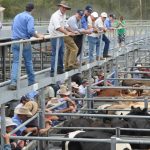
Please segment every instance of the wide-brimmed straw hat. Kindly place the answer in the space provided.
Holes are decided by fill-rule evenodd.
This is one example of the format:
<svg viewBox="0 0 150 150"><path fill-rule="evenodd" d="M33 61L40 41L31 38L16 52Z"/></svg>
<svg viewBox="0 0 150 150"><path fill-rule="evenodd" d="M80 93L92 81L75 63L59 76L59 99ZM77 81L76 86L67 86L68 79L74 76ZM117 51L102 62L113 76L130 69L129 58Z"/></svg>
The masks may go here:
<svg viewBox="0 0 150 150"><path fill-rule="evenodd" d="M57 6L61 6L69 10L71 9L71 8L66 1L62 0Z"/></svg>
<svg viewBox="0 0 150 150"><path fill-rule="evenodd" d="M38 106L37 102L33 101L31 101L27 102L24 106L25 107L29 109L29 111L33 114L31 115L35 115L36 114L38 110Z"/></svg>
<svg viewBox="0 0 150 150"><path fill-rule="evenodd" d="M24 107L16 108L14 112L14 113L20 115L26 115L30 117L32 116L32 114L29 110L28 108L23 106Z"/></svg>
<svg viewBox="0 0 150 150"><path fill-rule="evenodd" d="M58 98L56 97L52 97L54 98L51 98L48 102L46 107L51 107L56 105L62 102L58 101Z"/></svg>
<svg viewBox="0 0 150 150"><path fill-rule="evenodd" d="M6 127L13 126L17 126L17 124L13 122L11 118L10 117L6 117L5 119L6 123ZM0 120L0 130L1 128L1 121L3 120Z"/></svg>
<svg viewBox="0 0 150 150"><path fill-rule="evenodd" d="M78 83L77 85L76 82L71 82L71 86L76 89L79 89Z"/></svg>
<svg viewBox="0 0 150 150"><path fill-rule="evenodd" d="M71 93L72 92L68 91L67 86L63 85L61 85L59 90L58 93L60 95L70 95Z"/></svg>

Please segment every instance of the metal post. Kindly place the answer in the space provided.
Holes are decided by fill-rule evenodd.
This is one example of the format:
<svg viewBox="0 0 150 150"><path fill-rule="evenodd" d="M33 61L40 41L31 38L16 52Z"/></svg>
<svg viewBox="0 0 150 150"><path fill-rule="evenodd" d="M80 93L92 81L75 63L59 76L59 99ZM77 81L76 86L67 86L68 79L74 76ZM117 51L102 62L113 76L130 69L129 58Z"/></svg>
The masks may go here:
<svg viewBox="0 0 150 150"><path fill-rule="evenodd" d="M85 35L83 35L82 41L82 45L81 52L79 58L80 58L79 63L80 63L79 66L79 73L83 72L81 70L83 59L84 46L85 40Z"/></svg>
<svg viewBox="0 0 150 150"><path fill-rule="evenodd" d="M111 150L116 150L116 137L111 137Z"/></svg>
<svg viewBox="0 0 150 150"><path fill-rule="evenodd" d="M40 120L39 124L40 128L45 128L45 118L44 120L45 116L45 101L44 88L42 88L40 92L40 105L41 111L39 116Z"/></svg>
<svg viewBox="0 0 150 150"><path fill-rule="evenodd" d="M41 112L39 112L39 128L42 129L40 128L45 128L45 101L44 88L42 88L40 92L40 104ZM44 144L45 145L43 141L40 141L39 144L39 148L40 150L44 148Z"/></svg>
<svg viewBox="0 0 150 150"><path fill-rule="evenodd" d="M58 56L60 44L60 38L57 38L56 45L56 51L55 60L55 64L54 69L55 67L54 72L54 77L56 77L57 73L58 60Z"/></svg>
<svg viewBox="0 0 150 150"><path fill-rule="evenodd" d="M40 63L41 71L43 69L43 65L42 54L42 47L41 42L39 43L40 47Z"/></svg>
<svg viewBox="0 0 150 150"><path fill-rule="evenodd" d="M4 140L2 136L6 133L6 127L5 114L5 104L2 104L1 107L1 144L2 150L4 148L4 144L5 144Z"/></svg>
<svg viewBox="0 0 150 150"><path fill-rule="evenodd" d="M2 78L4 82L6 79L6 64L5 57L6 59L5 52L6 54L5 50L5 46L2 46L2 66L3 64L2 69Z"/></svg>
<svg viewBox="0 0 150 150"><path fill-rule="evenodd" d="M115 70L115 78L118 78L118 57L116 57L116 64L114 72ZM118 80L115 80L115 86L116 86L120 85L118 84Z"/></svg>
<svg viewBox="0 0 150 150"><path fill-rule="evenodd" d="M100 37L100 46L99 53L101 57L102 51L102 40L103 34L101 34Z"/></svg>
<svg viewBox="0 0 150 150"><path fill-rule="evenodd" d="M19 59L18 71L17 78L17 89L18 93L17 91L18 94L20 89L20 84L21 70L22 59L23 47L23 43L20 43L20 46Z"/></svg>
<svg viewBox="0 0 150 150"><path fill-rule="evenodd" d="M144 108L146 108L148 112L148 100L149 99L144 99Z"/></svg>
<svg viewBox="0 0 150 150"><path fill-rule="evenodd" d="M91 69L89 69L88 72L88 76L89 86L87 86L87 98L92 98L91 89L91 80L92 76L91 73ZM87 103L87 108L92 109L93 107L93 103L94 102L90 101L88 102ZM89 111L89 113L90 113L90 112Z"/></svg>
<svg viewBox="0 0 150 150"><path fill-rule="evenodd" d="M107 86L107 65L106 67L107 63L105 61L104 66L104 86Z"/></svg>
<svg viewBox="0 0 150 150"><path fill-rule="evenodd" d="M128 71L128 53L126 51L125 58L125 71ZM124 77L127 78L127 74L125 74Z"/></svg>
<svg viewBox="0 0 150 150"><path fill-rule="evenodd" d="M116 130L116 137L120 137L120 127L117 127Z"/></svg>

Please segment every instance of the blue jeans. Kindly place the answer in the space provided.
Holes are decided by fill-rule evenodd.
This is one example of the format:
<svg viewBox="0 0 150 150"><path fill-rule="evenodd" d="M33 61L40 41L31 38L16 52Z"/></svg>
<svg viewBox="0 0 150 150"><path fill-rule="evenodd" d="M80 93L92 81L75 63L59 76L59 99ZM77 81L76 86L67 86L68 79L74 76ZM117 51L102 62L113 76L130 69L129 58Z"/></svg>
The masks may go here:
<svg viewBox="0 0 150 150"><path fill-rule="evenodd" d="M28 85L31 85L35 83L35 79L33 67L32 56L32 51L31 44L29 43L24 43L23 48L23 52L22 54L24 59L26 71L28 76ZM18 74L19 60L20 44L12 44L13 60L12 68L11 73L11 83L12 85L16 85L17 83Z"/></svg>
<svg viewBox="0 0 150 150"><path fill-rule="evenodd" d="M93 55L95 47L96 47L96 56L98 56L99 58L100 54L100 39L101 38L97 37L88 36L89 48L89 62L93 62L94 60L94 56Z"/></svg>
<svg viewBox="0 0 150 150"><path fill-rule="evenodd" d="M103 52L103 56L107 56L108 54L109 47L110 43L110 41L104 33L102 39L104 43L105 43Z"/></svg>
<svg viewBox="0 0 150 150"><path fill-rule="evenodd" d="M57 69L62 70L64 69L63 65L64 61L63 63L64 55L64 38L62 37L60 38L59 39L59 47L58 58ZM55 67L55 63L56 59L55 61L56 54L57 40L59 38L55 38L51 39L51 46L52 50L51 57L51 72L54 72Z"/></svg>

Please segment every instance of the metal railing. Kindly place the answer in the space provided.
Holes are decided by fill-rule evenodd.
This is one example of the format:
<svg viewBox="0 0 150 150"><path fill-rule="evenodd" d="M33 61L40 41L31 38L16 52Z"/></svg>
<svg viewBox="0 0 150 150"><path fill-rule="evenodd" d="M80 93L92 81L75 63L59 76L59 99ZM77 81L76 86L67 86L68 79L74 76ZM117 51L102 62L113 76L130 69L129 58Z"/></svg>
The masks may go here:
<svg viewBox="0 0 150 150"><path fill-rule="evenodd" d="M135 51L134 50L133 48L139 48L140 46L139 42L144 41L144 42L148 40L149 36L147 31L149 31L149 26L141 26L141 30L142 31L138 32L137 27L137 26L128 27L131 29L127 32L127 37L131 38L123 48L122 52L118 55L115 51L118 47L117 45L116 47L117 41L117 35L116 33L117 29L112 32L109 32L107 36L108 36L112 43L111 47L112 51L113 57L102 62L94 62L90 64L84 65L86 66L81 66L83 59L83 50L81 56L80 68L75 70L73 70L62 75L57 75L57 71L56 66L57 68L58 52L58 46L57 44L56 54L55 71L54 76L53 78L47 77L44 80L42 75L46 76L45 75L45 73L49 72L50 68L40 71L35 75L40 77L39 78L39 83L29 87L25 87L25 88L19 85L24 81L20 81L26 78L26 76L20 78L21 73L21 69L19 70L18 74L17 87L17 91L7 91L7 95L5 95L5 91L3 94L4 89L6 91L7 86L10 82L11 81L7 81L5 82L0 84L1 85L0 89L2 89L2 93L0 93L0 104L2 104L1 113L2 118L4 121L1 126L2 132L2 134L5 133L5 105L2 105L5 103L15 98L19 99L20 96L25 94L32 90L32 89L37 90L41 89L41 97L40 99L41 105L40 104L41 110L39 113L40 114L33 117L39 117L41 121L42 120L44 119L45 111L45 98L43 92L43 88L51 83L54 83L59 80L64 80L69 78L73 75L79 72L81 73L81 72L85 70L89 70L89 79L91 76L91 68L95 67L97 65L103 65L106 67L107 60L108 61L112 59L116 59L119 55L126 55L126 58L127 58L127 54L131 51ZM0 47L4 47L15 43L20 43L20 48L19 67L21 68L21 64L23 47L23 43L26 42L39 41L43 41L43 39L38 39L32 38L34 39L26 40L14 41L12 42L0 43ZM56 140L55 138L47 137L22 137L18 136L20 137L10 137L13 139L32 139L39 140ZM50 115L56 115L77 116L85 116L89 117L94 115L90 114L76 114L72 113L72 114L67 113L63 114L59 113L54 113ZM56 37L45 36L45 40L46 39L56 38ZM122 116L121 116L107 115L107 117L124 117ZM68 140L67 138L58 138L57 140ZM95 115L93 116L96 117L105 117L102 115ZM42 121L40 127L44 127L44 121ZM2 147L3 145L3 138L1 137ZM142 89L137 87L133 89ZM137 116L136 117L137 118L141 118L143 117ZM109 138L108 142L112 141ZM134 88L132 87L127 87L132 89ZM89 87L92 88L98 88L96 87ZM115 88L121 88L119 87L112 87ZM128 60L129 59L127 59L126 60L126 64ZM106 80L106 76L104 80L105 82ZM109 88L107 87L101 87L104 88ZM135 117L136 116L129 116L131 117ZM133 44L137 44L137 47L135 45ZM74 140L75 139L71 139L69 140ZM144 89L148 89L150 88L146 88ZM143 118L147 118L149 117L145 117ZM89 141L93 141L91 140L89 139ZM123 86L122 89L124 88L125 89ZM29 119L28 122L30 121ZM79 140L81 139L76 139Z"/></svg>

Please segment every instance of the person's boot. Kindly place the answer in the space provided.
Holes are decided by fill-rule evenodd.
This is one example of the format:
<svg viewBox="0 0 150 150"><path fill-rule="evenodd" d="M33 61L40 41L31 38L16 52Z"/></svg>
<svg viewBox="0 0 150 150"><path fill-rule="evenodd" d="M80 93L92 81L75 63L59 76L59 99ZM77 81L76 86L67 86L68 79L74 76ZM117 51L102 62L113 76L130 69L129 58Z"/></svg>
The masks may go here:
<svg viewBox="0 0 150 150"><path fill-rule="evenodd" d="M99 61L100 59L100 57L98 56L96 56L96 60Z"/></svg>

